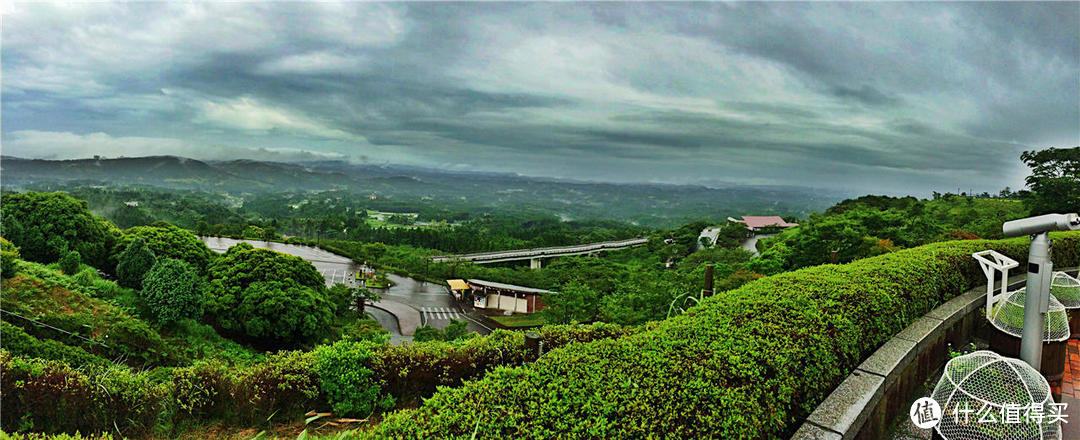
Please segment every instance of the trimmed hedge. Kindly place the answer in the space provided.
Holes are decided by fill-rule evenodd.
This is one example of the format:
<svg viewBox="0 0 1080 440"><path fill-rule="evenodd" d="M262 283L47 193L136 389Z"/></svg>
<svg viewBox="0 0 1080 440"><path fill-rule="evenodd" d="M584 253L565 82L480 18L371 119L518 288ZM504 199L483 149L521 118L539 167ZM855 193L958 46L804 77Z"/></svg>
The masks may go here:
<svg viewBox="0 0 1080 440"><path fill-rule="evenodd" d="M182 423L221 420L248 425L263 424L271 415L275 421L287 420L312 409L325 410L332 408L330 396L336 393L320 379L316 352L282 351L247 367L229 367L219 362L198 362L191 366L164 370L167 374L155 383L143 380L150 373L125 373L123 383L143 388L124 392L134 396L164 393L160 396L159 419L142 415L131 419L123 431L125 435L150 432L155 423L170 422L175 426ZM32 431L101 432L102 421L116 416L118 409L111 407L112 401L99 402L101 395L84 393L107 375L121 367L73 369L63 364L15 356L4 348L2 356L3 379L0 395L4 396L1 429L21 431L23 417L33 421ZM471 338L462 343L436 342L373 347L367 363L356 367L372 369L371 382L380 385L379 396L392 396L397 401L413 402L433 394L438 386L458 386L465 380L478 378L491 369L501 365L520 365L524 359L524 337L521 333L500 330L489 336ZM539 331L546 350L567 344L634 334L638 329L600 323L591 325L547 326ZM68 411L69 402L84 402L87 413L71 420L59 420L58 412ZM38 398L35 392L43 387L51 393L47 399ZM35 377L33 385L26 385L26 377ZM44 369L50 373L43 376L39 372ZM69 388L62 383L78 384Z"/></svg>
<svg viewBox="0 0 1080 440"><path fill-rule="evenodd" d="M482 337L471 338L455 342L432 341L401 346L384 346L375 352L371 362L375 375L383 380L383 393L394 397L401 404L410 405L434 394L438 387L459 385L466 380L478 378L485 372L498 366L510 366L521 365L525 360L524 334L518 331L496 330L492 334ZM535 330L539 335L544 352L572 343L628 336L638 332L638 328L602 323L587 325L566 325L546 326Z"/></svg>
<svg viewBox="0 0 1080 440"><path fill-rule="evenodd" d="M56 432L102 432L119 430L126 436L137 436L147 434L168 405L169 391L167 385L152 383L148 372L134 372L121 366L95 370L92 375L59 362L17 357L0 350L0 387L3 391L3 397L0 401L0 420L5 430Z"/></svg>
<svg viewBox="0 0 1080 440"><path fill-rule="evenodd" d="M822 265L757 280L735 290L718 294L682 315L664 321L647 331L630 337L567 345L533 364L516 368L502 367L459 388L441 390L417 409L396 412L363 436L370 438L687 438L768 439L788 438L808 413L868 355L903 328L939 304L986 280L969 254L989 248L1026 262L1027 238L996 241L976 240L938 243L839 265ZM1078 265L1080 233L1054 234L1054 263L1060 267Z"/></svg>

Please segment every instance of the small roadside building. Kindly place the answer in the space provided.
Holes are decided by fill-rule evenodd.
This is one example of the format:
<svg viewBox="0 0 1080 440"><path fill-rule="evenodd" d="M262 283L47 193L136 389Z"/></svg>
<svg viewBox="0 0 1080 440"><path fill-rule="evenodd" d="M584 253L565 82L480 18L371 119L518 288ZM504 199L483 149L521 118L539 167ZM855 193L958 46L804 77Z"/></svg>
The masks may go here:
<svg viewBox="0 0 1080 440"><path fill-rule="evenodd" d="M459 280L446 280L453 295L461 301L471 301L473 308L525 314L534 313L544 308L543 295L554 292L547 290L476 279Z"/></svg>
<svg viewBox="0 0 1080 440"><path fill-rule="evenodd" d="M467 297L466 295L471 293L471 288L463 279L449 279L447 283L450 291L453 296L460 301L465 301Z"/></svg>
<svg viewBox="0 0 1080 440"><path fill-rule="evenodd" d="M730 217L728 217L728 221L741 223L745 224L750 231L755 234L761 232L775 232L775 230L798 226L798 223L790 223L777 216L742 216L741 220Z"/></svg>

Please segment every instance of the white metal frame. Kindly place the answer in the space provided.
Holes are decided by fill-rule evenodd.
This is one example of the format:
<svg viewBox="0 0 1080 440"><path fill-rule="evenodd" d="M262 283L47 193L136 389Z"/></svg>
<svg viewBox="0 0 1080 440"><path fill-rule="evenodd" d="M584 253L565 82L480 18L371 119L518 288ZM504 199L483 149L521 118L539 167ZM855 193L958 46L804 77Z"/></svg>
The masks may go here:
<svg viewBox="0 0 1080 440"><path fill-rule="evenodd" d="M1008 270L1019 266L1018 262L994 250L986 250L974 253L971 255L979 262L982 269L987 278L986 308L986 318L990 319L993 306L999 301L1004 298L1008 288ZM1000 271L1002 274L999 293L995 293L994 278L994 274Z"/></svg>

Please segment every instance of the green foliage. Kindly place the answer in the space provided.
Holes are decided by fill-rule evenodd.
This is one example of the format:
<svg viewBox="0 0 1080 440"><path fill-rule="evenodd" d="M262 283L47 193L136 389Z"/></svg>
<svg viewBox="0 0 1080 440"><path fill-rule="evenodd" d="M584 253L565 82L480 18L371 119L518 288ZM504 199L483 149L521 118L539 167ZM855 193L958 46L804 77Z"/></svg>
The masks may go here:
<svg viewBox="0 0 1080 440"><path fill-rule="evenodd" d="M5 430L30 429L49 433L66 432L92 432L119 431L129 436L146 435L169 403L169 389L167 385L153 382L147 372L135 372L126 368L115 366L84 372L58 362L24 358L12 355L5 350L0 353L0 368L4 373L0 378L0 388L4 397L0 402L0 424Z"/></svg>
<svg viewBox="0 0 1080 440"><path fill-rule="evenodd" d="M627 338L608 339L552 350L534 363L518 368L500 367L458 389L442 389L417 409L395 412L364 438L468 437L475 431L482 438L598 438L653 437L745 439L787 438L806 415L873 350L937 305L985 280L969 257L972 252L990 248L1022 261L1027 252L1027 238L995 241L976 240L944 242L885 254L844 265L822 265L765 278L708 298L684 314L656 324L643 333ZM1080 233L1055 234L1055 266L1077 265Z"/></svg>
<svg viewBox="0 0 1080 440"><path fill-rule="evenodd" d="M9 241L3 238L0 238L0 278L9 278L15 274L16 268L15 260L20 259L18 248Z"/></svg>
<svg viewBox="0 0 1080 440"><path fill-rule="evenodd" d="M412 404L430 396L441 386L458 386L467 380L478 378L499 365L519 365L524 362L524 337L521 331L496 330L488 336L461 339L451 342L441 341L419 342L397 346L385 345L374 349L370 368L375 372L375 376L384 381L383 393L394 397L399 403ZM545 352L570 344L609 338L625 337L637 333L639 328L600 323L588 325L571 325L545 326L537 329Z"/></svg>
<svg viewBox="0 0 1080 440"><path fill-rule="evenodd" d="M367 342L340 341L331 345L319 346L314 352L314 369L320 381L320 389L328 398L336 415L347 417L368 417L378 408L386 409L393 406L394 398L387 396L380 396L380 384L368 366L372 356Z"/></svg>
<svg viewBox="0 0 1080 440"><path fill-rule="evenodd" d="M442 341L444 337L442 331L433 327L424 325L418 328L414 331L413 338L415 342Z"/></svg>
<svg viewBox="0 0 1080 440"><path fill-rule="evenodd" d="M42 340L55 339L81 348L92 354L109 359L121 359L132 365L165 365L176 364L184 358L166 343L160 334L122 308L95 296L93 289L84 287L69 277L37 263L17 260L19 274L4 281L0 288L4 293L4 309L94 341L95 343L72 337L65 333L17 319L4 320L23 329L28 334ZM117 288L114 283L98 280L94 284L105 284Z"/></svg>
<svg viewBox="0 0 1080 440"><path fill-rule="evenodd" d="M118 264L115 271L120 284L125 287L138 289L142 287L143 280L147 272L153 267L157 260L154 252L150 250L145 241L140 237L136 237L127 242L122 253L117 256Z"/></svg>
<svg viewBox="0 0 1080 440"><path fill-rule="evenodd" d="M81 348L67 345L56 340L49 339L41 340L29 335L21 328L5 322L0 322L0 337L3 341L3 349L15 355L40 358L46 360L52 360L61 361L76 367L101 366L109 365L109 362L97 356L88 353Z"/></svg>
<svg viewBox="0 0 1080 440"><path fill-rule="evenodd" d="M467 330L467 322L463 320L457 320L451 319L449 324L443 330L429 326L423 326L416 329L413 338L414 342L443 341L451 342L475 336L475 334Z"/></svg>
<svg viewBox="0 0 1080 440"><path fill-rule="evenodd" d="M1033 193L1024 201L1033 216L1050 213L1071 213L1080 211L1080 146L1072 148L1051 148L1040 151L1026 151L1021 154L1021 159L1033 172L1024 180Z"/></svg>
<svg viewBox="0 0 1080 440"><path fill-rule="evenodd" d="M218 334L213 327L190 320L180 320L170 328L171 336L181 339L180 348L189 358L194 359L211 360L234 366L246 366L264 360L264 356L255 350L241 345Z"/></svg>
<svg viewBox="0 0 1080 440"><path fill-rule="evenodd" d="M153 266L142 281L143 287L141 294L158 322L164 324L171 324L183 319L198 319L202 315L204 299L203 281L191 266L183 261L169 258L160 261Z"/></svg>
<svg viewBox="0 0 1080 440"><path fill-rule="evenodd" d="M139 226L126 229L119 245L126 249L129 243L141 239L158 259L172 258L184 261L193 267L200 273L204 272L215 255L198 237L188 231L164 222L158 222L150 226Z"/></svg>
<svg viewBox="0 0 1080 440"><path fill-rule="evenodd" d="M60 268L65 274L74 275L78 270L82 262L81 259L81 255L76 251L68 251L58 262Z"/></svg>
<svg viewBox="0 0 1080 440"><path fill-rule="evenodd" d="M280 346L298 346L316 340L326 334L329 326L333 319L333 308L323 292L291 282L260 282L251 283L241 294L241 301L232 312L232 316L227 320L219 316L218 321L225 328L242 328L245 335L259 345L275 347Z"/></svg>
<svg viewBox="0 0 1080 440"><path fill-rule="evenodd" d="M1028 210L1019 201L946 195L932 200L919 200L913 197L898 198L882 196L866 196L851 200L846 200L830 208L823 215L812 214L797 227L788 229L763 243L761 258L750 263L755 271L766 274L825 263L842 263L933 242L961 238L1001 238L1001 222L1026 217Z"/></svg>
<svg viewBox="0 0 1080 440"><path fill-rule="evenodd" d="M273 415L284 417L305 412L318 401L320 394L318 377L314 374L315 367L311 352L289 351L269 355L265 361L241 370L231 375L229 391L236 413L248 422L263 421Z"/></svg>
<svg viewBox="0 0 1080 440"><path fill-rule="evenodd" d="M84 259L100 268L111 269L106 263L119 232L107 222L92 215L84 201L75 199L63 193L26 192L22 193L4 193L0 202L3 207L2 226L4 237L20 248L21 257L33 261L46 263L56 261L70 251L77 251Z"/></svg>
<svg viewBox="0 0 1080 440"><path fill-rule="evenodd" d="M542 311L547 322L559 324L566 324L572 322L591 322L598 313L600 305L600 294L583 283L578 281L574 281L564 285L556 292L544 295L543 300L546 306Z"/></svg>
<svg viewBox="0 0 1080 440"><path fill-rule="evenodd" d="M115 438L108 432L98 434L82 435L78 433L72 434L63 433L51 435L47 435L38 433L7 433L0 430L0 440L112 440Z"/></svg>
<svg viewBox="0 0 1080 440"><path fill-rule="evenodd" d="M245 337L264 346L294 346L313 341L318 337L324 335L333 316L334 306L329 299L323 278L311 263L301 258L265 249L256 249L245 243L229 248L224 256L215 260L208 270L212 280L207 299L207 311L219 327L232 334Z"/></svg>

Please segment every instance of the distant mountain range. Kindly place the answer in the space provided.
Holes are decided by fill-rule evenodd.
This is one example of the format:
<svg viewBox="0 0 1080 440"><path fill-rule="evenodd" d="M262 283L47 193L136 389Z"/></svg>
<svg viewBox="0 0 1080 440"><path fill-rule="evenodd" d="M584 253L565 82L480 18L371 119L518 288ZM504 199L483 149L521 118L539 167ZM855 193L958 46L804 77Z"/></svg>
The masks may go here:
<svg viewBox="0 0 1080 440"><path fill-rule="evenodd" d="M52 184L91 186L129 185L226 193L239 197L262 193L303 192L337 190L402 199L423 199L470 206L498 207L503 206L528 207L573 217L593 217L629 220L651 225L670 224L687 219L721 219L729 215L757 215L766 214L799 215L821 211L851 194L788 186L750 186L732 185L718 188L695 185L600 183L541 178L486 172L450 171L409 166L354 164L342 161L326 161L290 163L245 160L207 161L171 156L66 160L25 159L5 156L0 159L0 183L5 191L42 188Z"/></svg>

